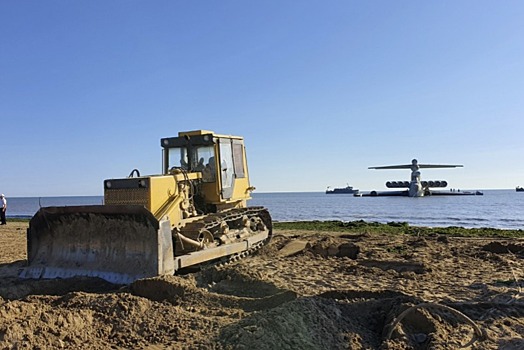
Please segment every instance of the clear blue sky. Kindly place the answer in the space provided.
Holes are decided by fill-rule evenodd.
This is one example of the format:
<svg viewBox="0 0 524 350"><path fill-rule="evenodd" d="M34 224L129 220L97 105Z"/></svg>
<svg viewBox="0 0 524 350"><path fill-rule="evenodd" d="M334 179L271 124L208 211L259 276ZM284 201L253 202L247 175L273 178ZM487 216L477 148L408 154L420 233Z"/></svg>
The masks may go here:
<svg viewBox="0 0 524 350"><path fill-rule="evenodd" d="M101 195L103 179L127 176L134 167L146 175L161 172L160 137L175 136L179 130L206 129L245 137L252 183L259 192L290 191L322 191L328 186L343 186L348 182L361 190L384 189L385 180L409 180L409 171L368 171L369 166L409 163L415 157L422 163L464 164L464 168L422 171L423 179L446 179L452 188L510 188L524 184L524 2L520 1L214 1L16 1L0 0L0 191L9 196Z"/></svg>

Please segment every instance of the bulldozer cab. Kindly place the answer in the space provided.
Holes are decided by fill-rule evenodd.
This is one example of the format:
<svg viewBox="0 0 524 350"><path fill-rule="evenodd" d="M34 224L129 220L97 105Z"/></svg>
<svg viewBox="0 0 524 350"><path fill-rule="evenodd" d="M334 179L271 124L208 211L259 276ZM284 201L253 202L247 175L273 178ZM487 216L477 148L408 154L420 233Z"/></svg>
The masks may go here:
<svg viewBox="0 0 524 350"><path fill-rule="evenodd" d="M164 157L163 164L163 174L169 174L178 169L187 173L198 172L202 173L202 189L201 194L206 202L216 205L230 204L234 202L243 203L250 198L250 192L253 188L249 184L243 138L229 135L220 135L204 130L180 132L178 137L160 139Z"/></svg>

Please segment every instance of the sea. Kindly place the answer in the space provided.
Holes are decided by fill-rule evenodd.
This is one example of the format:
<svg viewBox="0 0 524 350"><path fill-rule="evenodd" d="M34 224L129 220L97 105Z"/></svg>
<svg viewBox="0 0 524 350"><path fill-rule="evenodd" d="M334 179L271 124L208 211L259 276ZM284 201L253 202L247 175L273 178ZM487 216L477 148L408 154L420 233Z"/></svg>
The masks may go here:
<svg viewBox="0 0 524 350"><path fill-rule="evenodd" d="M300 192L254 193L248 204L252 206L263 206L268 208L274 221L292 221L329 220L352 221L360 220L383 223L396 222L405 222L413 226L440 227L458 226L469 228L477 228L524 229L524 192L518 192L514 190L483 190L483 195L461 196L433 196L417 198L401 197L356 197L350 194L326 194L322 192ZM14 197L8 198L7 218L31 218L40 207L55 206L97 205L103 204L103 196L72 196L70 197Z"/></svg>

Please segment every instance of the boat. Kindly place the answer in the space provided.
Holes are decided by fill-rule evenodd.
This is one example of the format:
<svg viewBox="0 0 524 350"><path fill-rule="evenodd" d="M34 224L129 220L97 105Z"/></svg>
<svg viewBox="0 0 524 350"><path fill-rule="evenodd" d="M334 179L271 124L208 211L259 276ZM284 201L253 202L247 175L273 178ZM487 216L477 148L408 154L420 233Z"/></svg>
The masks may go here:
<svg viewBox="0 0 524 350"><path fill-rule="evenodd" d="M520 186L517 186L516 189L517 192L524 192L524 188Z"/></svg>
<svg viewBox="0 0 524 350"><path fill-rule="evenodd" d="M346 187L342 188L336 188L330 189L329 185L325 193L328 194L358 194L360 190L356 189L355 189L351 186L347 185Z"/></svg>

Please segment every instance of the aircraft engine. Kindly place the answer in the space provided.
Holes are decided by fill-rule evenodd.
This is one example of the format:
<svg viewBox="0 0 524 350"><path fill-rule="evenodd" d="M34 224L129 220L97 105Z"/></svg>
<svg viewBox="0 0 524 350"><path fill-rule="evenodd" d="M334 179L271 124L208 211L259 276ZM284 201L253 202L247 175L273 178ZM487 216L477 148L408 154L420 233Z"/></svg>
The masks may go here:
<svg viewBox="0 0 524 350"><path fill-rule="evenodd" d="M410 186L410 182L408 181L387 181L385 185L386 185L387 188L409 188Z"/></svg>
<svg viewBox="0 0 524 350"><path fill-rule="evenodd" d="M432 180L428 181L422 181L421 184L425 187L435 187L442 188L447 187L448 184L447 181L443 180Z"/></svg>

